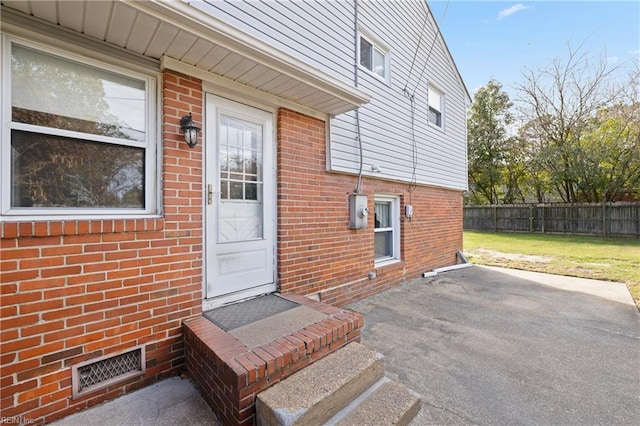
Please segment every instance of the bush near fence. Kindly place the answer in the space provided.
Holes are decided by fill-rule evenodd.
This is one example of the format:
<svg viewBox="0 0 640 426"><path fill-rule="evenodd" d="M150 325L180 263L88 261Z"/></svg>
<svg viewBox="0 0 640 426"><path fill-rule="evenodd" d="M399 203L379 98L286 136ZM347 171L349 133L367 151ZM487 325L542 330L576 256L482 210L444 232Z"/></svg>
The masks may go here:
<svg viewBox="0 0 640 426"><path fill-rule="evenodd" d="M616 203L566 203L471 206L464 206L464 230L470 230L505 232L558 233L615 236L627 236L640 237L640 202L620 202Z"/></svg>

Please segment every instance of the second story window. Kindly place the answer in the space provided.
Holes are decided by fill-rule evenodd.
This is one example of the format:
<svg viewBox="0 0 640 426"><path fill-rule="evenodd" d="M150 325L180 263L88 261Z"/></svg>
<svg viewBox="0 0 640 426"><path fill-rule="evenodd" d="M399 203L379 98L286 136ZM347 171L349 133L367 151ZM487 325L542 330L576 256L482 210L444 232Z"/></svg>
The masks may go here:
<svg viewBox="0 0 640 426"><path fill-rule="evenodd" d="M380 78L386 81L388 77L388 50L384 48L370 38L361 34L360 37L359 50L360 54L359 63L362 67L373 73Z"/></svg>
<svg viewBox="0 0 640 426"><path fill-rule="evenodd" d="M428 93L428 102L429 108L428 119L429 123L443 129L443 121L444 99L444 95L439 91L429 86Z"/></svg>

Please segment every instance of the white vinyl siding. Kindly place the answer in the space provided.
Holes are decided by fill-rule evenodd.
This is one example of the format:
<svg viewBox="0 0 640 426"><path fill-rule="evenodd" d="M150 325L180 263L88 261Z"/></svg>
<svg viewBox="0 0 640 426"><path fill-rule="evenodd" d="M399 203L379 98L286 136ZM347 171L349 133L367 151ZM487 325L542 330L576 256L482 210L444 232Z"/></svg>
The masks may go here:
<svg viewBox="0 0 640 426"><path fill-rule="evenodd" d="M423 0L398 2L358 1L358 22L355 21L355 1L338 1L206 0L192 5L241 29L349 84L355 84L355 72L358 71L358 88L372 96L371 101L360 108L361 139L366 174L380 178L408 182L413 181L414 152L418 152L414 178L417 183L461 190L467 189L466 156L466 107L468 96L445 44L437 32L433 17L429 16L415 62L414 58L428 7ZM327 167L331 171L356 174L359 168L359 152L354 111L330 118L330 138ZM369 41L380 42L392 57L387 69L387 84L381 84L379 76L362 68L358 56L359 50L357 34L363 34L363 30ZM446 130L429 124L428 85L433 83L446 97L446 113L443 117ZM411 104L404 92L405 85L415 101L415 120L411 116ZM278 84L274 76L265 75L262 90L268 90L271 83ZM370 172L372 163L381 167L382 173ZM233 68L228 71L230 77L235 72ZM412 134L418 149L414 150ZM411 121L416 124L412 132Z"/></svg>
<svg viewBox="0 0 640 426"><path fill-rule="evenodd" d="M192 5L249 33L333 76L352 83L354 78L354 3L342 1L283 1L263 0L257 1L223 0L206 0L202 2L193 2Z"/></svg>
<svg viewBox="0 0 640 426"><path fill-rule="evenodd" d="M417 146L417 161L415 177L417 183L461 190L467 190L466 148L466 108L468 97L444 43L439 36L435 40L437 29L430 16L412 70L411 66L419 39L427 8L421 1L402 2L358 2L359 22L369 33L384 34L384 41L393 53L393 77L388 85L379 85L379 80L369 73L360 70L358 80L360 89L372 95L371 101L359 109L360 125L365 174L379 178L410 182L413 174L413 148L411 106L410 98L404 94L404 88L414 96L415 108L414 133ZM359 149L356 140L356 124L354 111L331 118L331 124L329 169L337 172L358 173ZM446 130L429 124L428 86L432 82L446 97ZM369 172L373 163L382 169L382 173Z"/></svg>

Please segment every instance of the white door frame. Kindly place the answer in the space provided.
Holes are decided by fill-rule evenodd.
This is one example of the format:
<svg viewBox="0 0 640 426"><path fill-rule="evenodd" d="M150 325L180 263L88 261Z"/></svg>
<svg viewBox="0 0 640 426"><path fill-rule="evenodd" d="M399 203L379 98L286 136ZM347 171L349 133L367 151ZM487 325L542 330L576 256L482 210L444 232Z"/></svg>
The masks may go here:
<svg viewBox="0 0 640 426"><path fill-rule="evenodd" d="M277 224L276 149L276 129L275 122L276 112L266 108L259 108L216 96L205 92L205 130L203 152L203 169L204 185L203 208L203 263L204 275L203 292L204 296L203 309L206 310L255 296L276 291L276 278L277 270L276 259L277 237ZM264 183L263 198L266 219L263 224L264 230L264 238L270 246L271 258L267 260L272 266L272 277L271 282L210 297L210 291L216 271L215 261L217 240L217 222L218 218L217 201L220 195L219 191L218 146L218 112L226 112L242 118L244 116L248 118L253 114L263 117L271 117L265 123L263 136L265 157L264 161L267 166L263 170L263 179ZM211 195L208 194L209 184L213 190ZM209 204L209 197L213 198Z"/></svg>

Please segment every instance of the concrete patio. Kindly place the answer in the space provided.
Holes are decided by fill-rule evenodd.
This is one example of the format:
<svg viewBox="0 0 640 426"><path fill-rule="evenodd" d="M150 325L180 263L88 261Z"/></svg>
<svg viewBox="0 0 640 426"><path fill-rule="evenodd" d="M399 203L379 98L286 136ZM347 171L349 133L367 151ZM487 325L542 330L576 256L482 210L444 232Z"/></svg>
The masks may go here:
<svg viewBox="0 0 640 426"><path fill-rule="evenodd" d="M405 384L422 395L422 408L412 425L443 424L633 424L640 416L640 315L625 286L621 284L486 267L473 266L418 279L347 307L366 315L362 343L382 353L386 357L387 376ZM188 379L175 377L58 421L55 425L215 425L220 424Z"/></svg>

